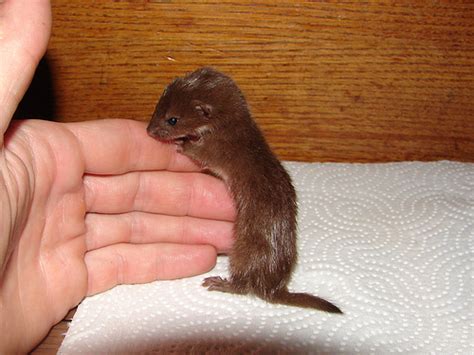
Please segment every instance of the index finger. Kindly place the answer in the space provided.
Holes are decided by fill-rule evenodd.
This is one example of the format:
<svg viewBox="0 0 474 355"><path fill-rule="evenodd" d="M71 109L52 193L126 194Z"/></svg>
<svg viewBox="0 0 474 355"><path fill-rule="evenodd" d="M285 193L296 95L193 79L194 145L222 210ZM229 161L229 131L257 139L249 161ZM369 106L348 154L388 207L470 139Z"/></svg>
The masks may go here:
<svg viewBox="0 0 474 355"><path fill-rule="evenodd" d="M176 152L174 145L161 143L148 136L146 132L146 123L137 121L120 119L101 120L67 123L66 126L77 138L82 150L82 154L85 162L85 173L102 175L109 174L120 174L131 171L156 170L187 171L199 171L198 166L185 156Z"/></svg>

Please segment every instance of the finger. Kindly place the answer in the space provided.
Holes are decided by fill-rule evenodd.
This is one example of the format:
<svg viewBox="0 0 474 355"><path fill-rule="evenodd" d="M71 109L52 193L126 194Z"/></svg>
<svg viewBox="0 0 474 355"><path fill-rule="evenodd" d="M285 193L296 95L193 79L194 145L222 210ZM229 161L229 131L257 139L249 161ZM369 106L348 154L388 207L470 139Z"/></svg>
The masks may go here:
<svg viewBox="0 0 474 355"><path fill-rule="evenodd" d="M89 175L84 177L86 207L88 212L107 213L122 213L134 211L139 211L178 216L186 216L232 221L236 218L232 200L223 182L215 177L200 173L179 173L164 171L156 172L137 172L120 175L108 176L97 176Z"/></svg>
<svg viewBox="0 0 474 355"><path fill-rule="evenodd" d="M156 280L175 279L197 275L208 271L215 265L216 257L216 251L212 246L206 245L153 244L134 245L130 244L117 244L88 252L85 257L88 274L88 295L99 293L120 284L146 283Z"/></svg>
<svg viewBox="0 0 474 355"><path fill-rule="evenodd" d="M209 244L214 246L220 254L231 250L233 231L233 223L229 222L189 217L180 217L134 212L130 213L111 215L90 213L86 217L86 224L87 228L86 239L87 250L98 249L109 245L128 242L134 244L157 243L198 244Z"/></svg>
<svg viewBox="0 0 474 355"><path fill-rule="evenodd" d="M177 153L174 145L161 143L148 136L146 132L146 123L130 120L110 119L103 120L69 123L65 124L77 138L81 145L82 152L85 162L85 172L93 174L119 174L131 171L145 170L199 171L199 168L190 159L181 154Z"/></svg>

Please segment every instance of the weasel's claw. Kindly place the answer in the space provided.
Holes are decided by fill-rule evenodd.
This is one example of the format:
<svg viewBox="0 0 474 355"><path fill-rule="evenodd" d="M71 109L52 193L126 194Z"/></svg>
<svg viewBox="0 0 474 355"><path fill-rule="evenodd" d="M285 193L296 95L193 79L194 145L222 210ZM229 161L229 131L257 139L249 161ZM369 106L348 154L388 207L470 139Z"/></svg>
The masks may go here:
<svg viewBox="0 0 474 355"><path fill-rule="evenodd" d="M223 291L228 289L229 282L225 279L218 276L214 276L216 277L209 277L205 279L204 280L202 284L203 287L207 287L209 291Z"/></svg>

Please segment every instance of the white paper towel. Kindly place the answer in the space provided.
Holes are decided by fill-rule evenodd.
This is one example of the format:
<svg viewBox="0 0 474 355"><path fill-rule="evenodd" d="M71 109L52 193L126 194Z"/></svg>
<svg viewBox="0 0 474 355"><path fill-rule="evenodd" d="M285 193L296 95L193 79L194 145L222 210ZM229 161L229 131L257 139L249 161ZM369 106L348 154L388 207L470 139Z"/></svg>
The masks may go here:
<svg viewBox="0 0 474 355"><path fill-rule="evenodd" d="M172 281L159 281L144 285L119 286L107 292L86 299L79 307L60 350L62 354L76 353L131 352L163 353L284 352L315 353L422 353L455 354L473 353L473 304L472 275L474 233L474 164L449 162L430 163L346 164L287 163L298 193L299 211L299 263L289 287L293 290L309 292L332 301L346 313L342 316L284 306L271 305L255 298L208 291L200 285L204 276ZM207 275L227 275L227 257L219 257L217 267Z"/></svg>

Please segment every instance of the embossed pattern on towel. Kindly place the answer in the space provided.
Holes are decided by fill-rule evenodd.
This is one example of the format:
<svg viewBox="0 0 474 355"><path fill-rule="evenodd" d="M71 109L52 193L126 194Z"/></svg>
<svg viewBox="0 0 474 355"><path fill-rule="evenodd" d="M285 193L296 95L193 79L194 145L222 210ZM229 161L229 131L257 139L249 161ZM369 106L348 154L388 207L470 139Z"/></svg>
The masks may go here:
<svg viewBox="0 0 474 355"><path fill-rule="evenodd" d="M473 302L472 275L474 236L474 164L447 162L430 163L346 164L287 163L298 193L299 205L299 263L289 287L294 290L309 292L333 301L346 313L342 316L268 304L256 298L209 292L200 286L203 276L173 281L159 281L145 285L121 286L87 299L79 307L59 353L138 352L156 353L183 352L299 352L348 354L361 353L435 353L440 354L469 353L473 351ZM219 257L217 266L208 275L226 275L227 258Z"/></svg>

